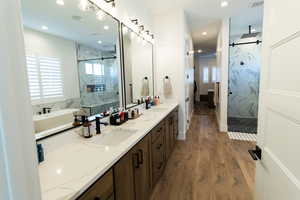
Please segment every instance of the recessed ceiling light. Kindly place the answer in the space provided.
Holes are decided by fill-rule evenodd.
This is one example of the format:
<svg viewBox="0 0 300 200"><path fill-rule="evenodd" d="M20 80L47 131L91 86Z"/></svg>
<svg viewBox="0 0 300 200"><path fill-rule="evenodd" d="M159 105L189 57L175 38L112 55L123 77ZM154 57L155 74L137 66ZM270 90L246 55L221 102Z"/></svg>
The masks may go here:
<svg viewBox="0 0 300 200"><path fill-rule="evenodd" d="M48 27L43 25L41 28L44 30L48 30Z"/></svg>
<svg viewBox="0 0 300 200"><path fill-rule="evenodd" d="M203 36L207 35L207 32L203 32L202 35L205 35Z"/></svg>
<svg viewBox="0 0 300 200"><path fill-rule="evenodd" d="M104 29L107 30L109 29L109 26L106 25L105 27L104 25Z"/></svg>
<svg viewBox="0 0 300 200"><path fill-rule="evenodd" d="M221 7L227 7L229 5L228 1L222 1L221 3Z"/></svg>
<svg viewBox="0 0 300 200"><path fill-rule="evenodd" d="M100 40L99 39L98 44L102 44L102 41Z"/></svg>
<svg viewBox="0 0 300 200"><path fill-rule="evenodd" d="M64 0L56 0L56 4L57 4L61 6L65 5L64 4Z"/></svg>

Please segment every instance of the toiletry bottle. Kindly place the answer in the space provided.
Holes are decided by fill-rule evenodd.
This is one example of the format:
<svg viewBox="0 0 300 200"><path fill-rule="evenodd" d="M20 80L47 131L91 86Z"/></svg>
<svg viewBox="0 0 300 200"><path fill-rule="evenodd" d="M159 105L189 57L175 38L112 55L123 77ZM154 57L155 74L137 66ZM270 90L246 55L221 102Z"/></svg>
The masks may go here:
<svg viewBox="0 0 300 200"><path fill-rule="evenodd" d="M76 115L75 114L74 119L73 126L75 127L80 126L80 121L78 120L78 116Z"/></svg>
<svg viewBox="0 0 300 200"><path fill-rule="evenodd" d="M101 120L100 116L96 116L96 120L95 118L96 124L96 134L101 134L101 130L100 125L101 127L100 118Z"/></svg>
<svg viewBox="0 0 300 200"><path fill-rule="evenodd" d="M91 128L91 124L88 119L88 117L85 117L85 120L83 124L83 134L84 138L90 138L92 137Z"/></svg>

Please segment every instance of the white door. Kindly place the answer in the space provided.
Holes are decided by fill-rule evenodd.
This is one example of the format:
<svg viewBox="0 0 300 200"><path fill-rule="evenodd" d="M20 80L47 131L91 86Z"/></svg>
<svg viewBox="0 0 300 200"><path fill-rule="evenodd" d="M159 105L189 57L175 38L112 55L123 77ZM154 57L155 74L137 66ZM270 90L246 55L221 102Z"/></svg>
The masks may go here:
<svg viewBox="0 0 300 200"><path fill-rule="evenodd" d="M300 19L300 0L265 0L265 11L263 37L263 48L261 82L261 97L259 107L259 139L258 143L262 150L262 160L257 163L256 188L256 200L300 200Z"/></svg>

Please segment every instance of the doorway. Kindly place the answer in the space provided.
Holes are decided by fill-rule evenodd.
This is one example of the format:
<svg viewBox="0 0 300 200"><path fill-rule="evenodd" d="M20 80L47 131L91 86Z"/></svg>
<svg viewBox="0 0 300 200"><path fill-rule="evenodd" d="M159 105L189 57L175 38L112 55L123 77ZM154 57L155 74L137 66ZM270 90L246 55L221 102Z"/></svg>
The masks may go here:
<svg viewBox="0 0 300 200"><path fill-rule="evenodd" d="M262 28L263 12L262 9L246 14L244 12L243 16L236 16L231 18L230 23L230 45L229 49L228 92L228 131L231 132L247 133L252 134L257 134L258 101L259 97L259 85L260 79L262 36Z"/></svg>

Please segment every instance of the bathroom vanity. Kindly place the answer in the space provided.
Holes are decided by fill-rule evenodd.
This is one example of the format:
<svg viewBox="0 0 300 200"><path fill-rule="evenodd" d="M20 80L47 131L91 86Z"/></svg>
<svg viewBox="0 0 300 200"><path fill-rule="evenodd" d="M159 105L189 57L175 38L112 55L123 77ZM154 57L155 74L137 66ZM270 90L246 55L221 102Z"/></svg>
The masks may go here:
<svg viewBox="0 0 300 200"><path fill-rule="evenodd" d="M79 136L77 130L71 130L59 135L46 139L43 143L47 152L45 161L39 166L42 192L43 199L49 200L62 199L70 199L89 200L93 199L108 200L145 200L149 198L155 185L162 175L165 167L175 145L178 132L178 103L167 104L156 106L149 110L145 110L140 118L129 121L121 126L115 127L111 126L105 127L100 135L96 135L89 139L85 139Z"/></svg>

